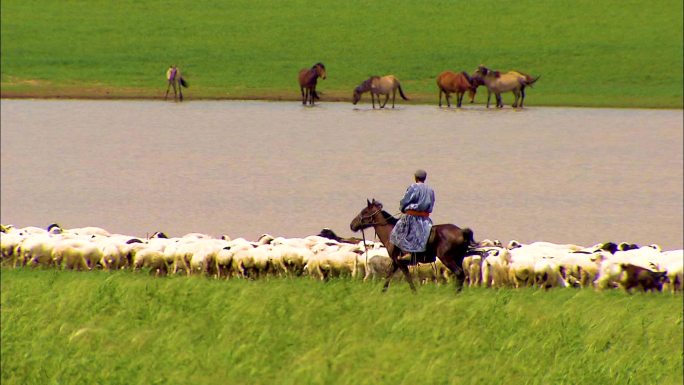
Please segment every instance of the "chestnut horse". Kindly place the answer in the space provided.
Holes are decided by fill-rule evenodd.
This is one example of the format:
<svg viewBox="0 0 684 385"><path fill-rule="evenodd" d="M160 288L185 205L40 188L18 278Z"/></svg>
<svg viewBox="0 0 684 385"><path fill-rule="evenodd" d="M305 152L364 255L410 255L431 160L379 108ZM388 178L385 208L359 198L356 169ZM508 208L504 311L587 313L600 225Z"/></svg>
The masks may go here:
<svg viewBox="0 0 684 385"><path fill-rule="evenodd" d="M515 100L512 106L514 108L518 107L523 108L523 104L525 96L525 88L532 85L538 80L540 76L535 78L531 76L518 71L510 71L506 73L502 73L488 69L481 64L474 73L472 77L481 80L488 89L487 108L489 108L491 93L494 93L497 101L497 108L503 107L501 93L511 91L515 96Z"/></svg>
<svg viewBox="0 0 684 385"><path fill-rule="evenodd" d="M181 72L175 65L171 65L167 71L166 76L168 84L165 96L165 101L168 97L169 91L171 87L173 87L174 95L174 100L178 99L179 101L183 101L182 87L188 88L188 85L184 78L182 77Z"/></svg>
<svg viewBox="0 0 684 385"><path fill-rule="evenodd" d="M472 230L466 228L462 229L452 224L439 224L432 227L425 252L417 253L411 262L397 259L402 255L402 251L390 242L390 234L398 220L383 210L381 202L367 200L367 206L350 222L350 229L355 232L366 228L373 227L377 235L387 250L392 262L392 268L383 286L383 291L387 291L392 277L399 268L403 272L412 290L417 291L411 278L408 266L418 263L434 262L437 257L455 274L456 291L462 290L465 275L461 265L470 247L474 245Z"/></svg>
<svg viewBox="0 0 684 385"><path fill-rule="evenodd" d="M399 81L394 75L387 75L382 77L378 76L372 76L355 88L353 95L353 104L356 105L361 98L361 95L366 92L370 91L372 100L373 110L375 107L375 98L377 94L379 108L384 108L388 101L390 93L392 94L392 108L395 107L396 92L399 91L401 97L405 100L409 100L404 94ZM380 95L385 95L385 102L380 106Z"/></svg>
<svg viewBox="0 0 684 385"><path fill-rule="evenodd" d="M444 93L448 107L450 107L450 93L456 93L457 97L457 107L461 107L463 98L467 90L468 93L472 104L473 103L476 93L477 88L480 84L476 81L466 72L455 73L451 71L443 71L437 78L437 85L439 89L439 106L442 107L442 93Z"/></svg>
<svg viewBox="0 0 684 385"><path fill-rule="evenodd" d="M314 99L319 99L319 98L315 90L318 78L326 79L327 76L325 67L323 63L320 62L315 64L309 69L303 69L299 71L298 78L302 98L302 102L305 106L308 101L310 105L314 105Z"/></svg>

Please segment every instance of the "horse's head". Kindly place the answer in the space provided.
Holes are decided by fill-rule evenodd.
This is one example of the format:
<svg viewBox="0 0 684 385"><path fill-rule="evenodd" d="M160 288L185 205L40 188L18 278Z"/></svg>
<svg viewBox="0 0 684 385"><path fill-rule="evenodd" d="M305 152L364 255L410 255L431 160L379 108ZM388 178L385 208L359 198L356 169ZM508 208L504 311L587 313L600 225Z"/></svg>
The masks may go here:
<svg viewBox="0 0 684 385"><path fill-rule="evenodd" d="M374 199L371 201L367 199L367 206L351 221L350 225L350 229L355 232L372 226L375 222L374 218L377 214L381 214L383 207L381 203Z"/></svg>
<svg viewBox="0 0 684 385"><path fill-rule="evenodd" d="M316 72L318 77L320 77L325 80L327 75L325 67L323 63L319 62L314 65L312 69L314 69Z"/></svg>
<svg viewBox="0 0 684 385"><path fill-rule="evenodd" d="M361 89L361 86L359 86L355 88L353 94L353 99L352 101L355 106L361 98L362 93L360 89Z"/></svg>

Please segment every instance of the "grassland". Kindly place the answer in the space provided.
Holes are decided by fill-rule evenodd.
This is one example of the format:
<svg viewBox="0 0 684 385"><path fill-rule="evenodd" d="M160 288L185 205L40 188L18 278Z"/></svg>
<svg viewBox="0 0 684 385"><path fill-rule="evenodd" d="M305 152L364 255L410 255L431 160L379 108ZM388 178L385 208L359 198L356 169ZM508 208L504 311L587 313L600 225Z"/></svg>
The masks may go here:
<svg viewBox="0 0 684 385"><path fill-rule="evenodd" d="M6 0L1 2L1 97L33 97L160 98L165 90L164 72L172 62L181 66L191 86L186 92L188 98L296 100L300 97L296 79L297 70L322 60L326 65L329 77L320 84L323 100L350 100L352 88L370 75L392 73L400 78L408 95L416 102L436 103L435 75L446 69L471 71L481 63L498 70L516 69L543 76L528 94L527 105L557 105L682 108L683 102L683 5L681 0L641 1L607 0L603 1L527 0L512 2L487 1L381 2L357 1L276 1L272 0L200 1L45 1ZM485 100L482 91L477 102Z"/></svg>
<svg viewBox="0 0 684 385"><path fill-rule="evenodd" d="M236 383L267 384L682 384L682 296L666 294L637 294L630 296L618 291L558 290L553 291L468 289L456 296L451 286L422 286L416 296L402 282L381 295L379 284L342 280L323 283L305 279L239 280L221 281L186 277L153 278L144 274L95 272L84 273L43 270L1 270L2 295L2 384L225 384Z"/></svg>

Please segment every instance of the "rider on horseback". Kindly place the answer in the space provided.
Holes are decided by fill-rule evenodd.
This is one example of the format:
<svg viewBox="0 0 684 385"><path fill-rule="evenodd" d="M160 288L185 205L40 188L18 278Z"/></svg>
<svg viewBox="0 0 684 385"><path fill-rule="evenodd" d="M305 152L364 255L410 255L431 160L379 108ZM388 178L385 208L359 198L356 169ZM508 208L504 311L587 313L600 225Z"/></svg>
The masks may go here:
<svg viewBox="0 0 684 385"><path fill-rule="evenodd" d="M427 175L426 171L418 169L414 175L415 179L415 183L409 186L404 196L400 202L400 209L403 214L392 231L390 237L391 242L405 253L399 260L410 262L412 257L412 253L424 252L432 226L432 222L429 216L433 209L435 201L435 195L433 189L425 183Z"/></svg>

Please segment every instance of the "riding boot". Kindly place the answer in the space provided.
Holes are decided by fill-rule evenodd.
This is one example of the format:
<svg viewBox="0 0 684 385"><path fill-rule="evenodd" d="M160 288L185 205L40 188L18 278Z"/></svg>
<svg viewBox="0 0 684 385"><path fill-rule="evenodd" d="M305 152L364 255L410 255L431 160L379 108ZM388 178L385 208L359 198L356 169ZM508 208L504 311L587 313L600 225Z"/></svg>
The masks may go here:
<svg viewBox="0 0 684 385"><path fill-rule="evenodd" d="M414 258L412 253L406 253L401 256L397 258L398 261L410 263L412 262Z"/></svg>

